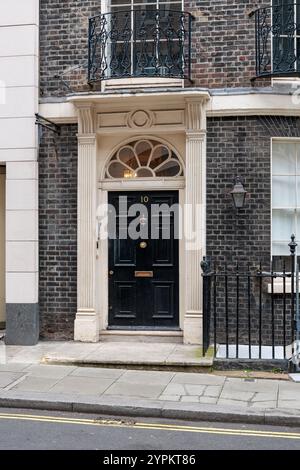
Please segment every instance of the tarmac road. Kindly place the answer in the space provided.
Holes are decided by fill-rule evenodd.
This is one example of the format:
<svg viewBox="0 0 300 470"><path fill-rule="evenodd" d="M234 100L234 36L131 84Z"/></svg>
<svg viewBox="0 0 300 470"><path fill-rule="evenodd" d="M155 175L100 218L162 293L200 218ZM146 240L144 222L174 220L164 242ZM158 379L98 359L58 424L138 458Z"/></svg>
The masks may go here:
<svg viewBox="0 0 300 470"><path fill-rule="evenodd" d="M253 425L178 421L158 419L113 417L56 412L20 410L16 409L0 409L0 450L7 450L23 449L30 450L120 450L218 450L300 450L300 428L295 428Z"/></svg>

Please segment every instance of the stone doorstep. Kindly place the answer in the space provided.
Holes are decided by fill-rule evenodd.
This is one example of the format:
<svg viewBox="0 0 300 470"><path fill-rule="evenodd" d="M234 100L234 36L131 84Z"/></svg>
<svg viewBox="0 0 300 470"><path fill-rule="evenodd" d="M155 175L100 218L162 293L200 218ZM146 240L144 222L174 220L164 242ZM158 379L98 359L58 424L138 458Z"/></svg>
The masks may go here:
<svg viewBox="0 0 300 470"><path fill-rule="evenodd" d="M203 358L202 360L194 361L153 361L139 360L135 361L131 360L112 360L78 359L74 357L72 358L57 358L44 356L40 362L44 364L55 365L70 365L80 367L116 368L117 369L148 370L184 372L196 372L209 373L213 363L213 359L208 358Z"/></svg>

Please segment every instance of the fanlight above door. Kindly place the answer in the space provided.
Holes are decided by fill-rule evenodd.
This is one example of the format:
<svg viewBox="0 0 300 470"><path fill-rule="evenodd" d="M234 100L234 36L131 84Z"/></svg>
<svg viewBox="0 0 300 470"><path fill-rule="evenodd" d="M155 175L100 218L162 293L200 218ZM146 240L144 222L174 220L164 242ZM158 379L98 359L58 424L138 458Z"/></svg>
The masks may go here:
<svg viewBox="0 0 300 470"><path fill-rule="evenodd" d="M134 141L121 147L113 156L107 166L105 177L109 179L151 178L155 177L160 178L175 178L185 176L182 165L175 153L166 145L160 142L153 140L143 139Z"/></svg>

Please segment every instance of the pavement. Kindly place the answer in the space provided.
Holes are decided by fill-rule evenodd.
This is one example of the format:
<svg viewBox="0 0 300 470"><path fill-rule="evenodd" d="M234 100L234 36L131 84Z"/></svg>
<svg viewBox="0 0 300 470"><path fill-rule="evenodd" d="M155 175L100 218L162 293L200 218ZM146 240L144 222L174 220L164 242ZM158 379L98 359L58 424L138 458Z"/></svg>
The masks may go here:
<svg viewBox="0 0 300 470"><path fill-rule="evenodd" d="M41 341L35 346L26 347L14 346L3 346L3 354L11 361L16 362L25 360L35 362L44 362L61 364L96 365L128 365L161 367L211 367L213 363L212 356L202 357L202 348L198 346L170 343L126 342L114 342L82 343L73 341L65 342L46 342ZM0 348L0 363L1 361L1 346Z"/></svg>
<svg viewBox="0 0 300 470"><path fill-rule="evenodd" d="M198 372L184 372L183 350L189 355L192 349L178 349L176 344L160 344L165 355L170 358L170 348L177 358L181 355L181 366L178 370L130 370L130 356L135 364L142 359L141 350L137 352L137 344L123 345L123 354L128 351L127 361L123 356L123 367L119 364L114 364L108 350L104 348L106 356L104 363L97 362L97 351L103 345L96 344L40 342L36 347L21 347L0 345L0 406L7 407L82 412L93 412L111 415L145 416L166 418L266 424L300 425L300 384L287 380L281 380L283 376L273 379L231 376L230 372L212 372L210 367L206 373ZM117 356L112 352L118 349L118 343L108 343L114 362ZM151 346L154 356L158 359L159 355L158 346L150 343L146 349ZM58 361L58 364L50 364L51 360ZM169 351L167 355L165 346L169 346ZM111 359L110 367L105 366ZM136 358L132 357L134 349ZM97 367L89 367L90 363Z"/></svg>

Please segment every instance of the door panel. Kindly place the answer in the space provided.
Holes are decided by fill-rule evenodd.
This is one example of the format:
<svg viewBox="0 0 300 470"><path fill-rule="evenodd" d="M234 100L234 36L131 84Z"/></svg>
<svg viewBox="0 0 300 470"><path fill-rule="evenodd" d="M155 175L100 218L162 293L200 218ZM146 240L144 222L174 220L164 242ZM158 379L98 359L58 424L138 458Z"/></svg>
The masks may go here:
<svg viewBox="0 0 300 470"><path fill-rule="evenodd" d="M152 283L153 289L154 306L153 313L153 319L171 319L173 315L174 307L173 303L174 301L174 282L162 282L157 281Z"/></svg>
<svg viewBox="0 0 300 470"><path fill-rule="evenodd" d="M157 210L157 205L163 204L162 212L165 216L168 208L174 204L178 204L178 191L170 192L149 192L109 193L108 202L116 209L110 211L109 227L116 227L116 233L112 230L109 240L109 328L135 328L139 329L148 328L166 329L179 328L179 243L174 234L174 214L171 213L170 217L162 217ZM135 239L131 239L128 235L124 240L124 227L127 228L132 223L136 223L137 231L141 234ZM144 204L136 215L138 219L132 213L127 217L128 210L135 204ZM119 227L122 227L122 239L120 239ZM123 204L127 196L127 206ZM154 204L156 209L151 212Z"/></svg>
<svg viewBox="0 0 300 470"><path fill-rule="evenodd" d="M114 294L116 298L115 313L115 317L118 318L123 319L127 318L134 319L136 318L136 282L127 282L117 281L113 283L115 291Z"/></svg>
<svg viewBox="0 0 300 470"><path fill-rule="evenodd" d="M135 266L136 262L135 255L135 248L134 243L132 243L128 242L130 241L117 239L114 244L114 265L117 266Z"/></svg>

